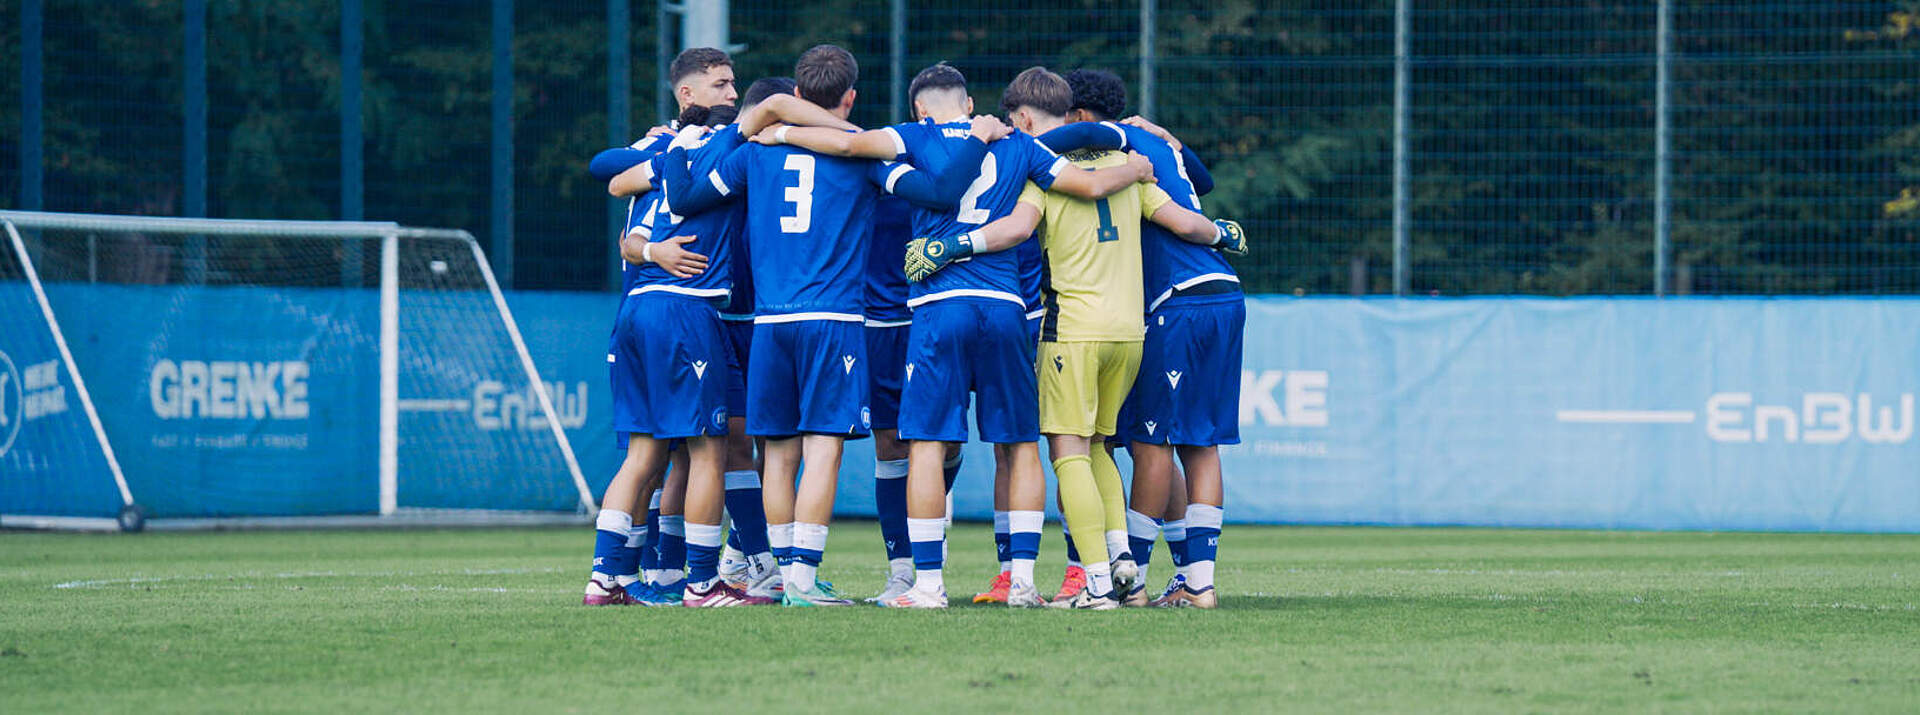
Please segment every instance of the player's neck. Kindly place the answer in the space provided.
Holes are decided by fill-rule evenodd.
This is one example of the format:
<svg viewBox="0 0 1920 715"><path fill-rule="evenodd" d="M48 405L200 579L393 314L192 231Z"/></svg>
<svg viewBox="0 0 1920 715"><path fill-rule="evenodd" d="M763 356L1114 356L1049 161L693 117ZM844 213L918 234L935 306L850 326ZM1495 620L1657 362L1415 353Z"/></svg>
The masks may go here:
<svg viewBox="0 0 1920 715"><path fill-rule="evenodd" d="M1031 134L1038 136L1065 125L1066 123L1064 118L1060 118L1040 117L1036 116L1033 121Z"/></svg>

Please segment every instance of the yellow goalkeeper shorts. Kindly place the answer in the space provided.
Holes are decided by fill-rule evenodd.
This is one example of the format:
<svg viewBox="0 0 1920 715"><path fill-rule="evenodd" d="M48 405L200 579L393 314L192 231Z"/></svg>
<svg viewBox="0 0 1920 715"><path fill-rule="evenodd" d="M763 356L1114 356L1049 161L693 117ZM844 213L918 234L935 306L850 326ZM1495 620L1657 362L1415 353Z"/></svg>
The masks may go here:
<svg viewBox="0 0 1920 715"><path fill-rule="evenodd" d="M1041 342L1037 361L1040 431L1044 434L1076 435L1080 436L1111 435L1116 432L1118 413L1133 384L1141 362L1142 342Z"/></svg>

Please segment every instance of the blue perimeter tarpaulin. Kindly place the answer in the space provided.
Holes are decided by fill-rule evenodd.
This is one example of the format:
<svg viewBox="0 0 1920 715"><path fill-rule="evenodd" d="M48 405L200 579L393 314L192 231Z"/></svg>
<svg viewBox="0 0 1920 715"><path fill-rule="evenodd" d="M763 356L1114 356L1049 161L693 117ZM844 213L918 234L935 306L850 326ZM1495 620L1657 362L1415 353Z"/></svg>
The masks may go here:
<svg viewBox="0 0 1920 715"><path fill-rule="evenodd" d="M1904 299L1480 299L1422 300L1249 298L1240 410L1243 443L1223 450L1229 520L1262 523L1528 526L1650 529L1920 531L1920 442L1914 439L1914 394L1920 391L1920 301ZM155 517L367 513L377 509L377 301L373 291L225 289L214 300L179 288L52 285L49 291L137 498ZM402 397L465 402L465 411L403 421L402 494L409 494L406 464L433 460L460 465L457 472L416 477L412 493L434 505L567 509L573 490L554 460L509 457L542 442L545 424L503 413L513 399L511 365L498 359L459 370L455 354L403 366ZM44 366L58 357L23 288L0 293L0 466L0 512L112 515L119 502L64 373ZM598 294L521 292L507 297L543 377L567 400L563 422L596 496L617 466L604 352L618 297ZM162 388L182 370L239 371L244 396L185 407ZM961 519L991 516L992 449L970 444L954 503ZM871 445L851 444L840 476L839 513L872 515ZM465 429L522 432L482 457L456 452Z"/></svg>

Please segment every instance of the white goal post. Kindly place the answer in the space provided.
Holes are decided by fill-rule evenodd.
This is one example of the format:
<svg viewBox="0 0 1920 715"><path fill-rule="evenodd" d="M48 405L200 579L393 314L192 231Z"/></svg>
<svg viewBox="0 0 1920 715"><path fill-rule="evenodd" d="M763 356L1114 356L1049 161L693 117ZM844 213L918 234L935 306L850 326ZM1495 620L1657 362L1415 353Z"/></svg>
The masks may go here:
<svg viewBox="0 0 1920 715"><path fill-rule="evenodd" d="M95 529L167 528L397 524L469 524L577 521L597 509L554 400L478 242L467 231L403 227L395 223L200 219L0 211L7 242L0 254L0 473L0 526ZM433 414L448 386L484 378L521 412L515 428L483 433ZM100 514L94 481L113 485L117 515ZM378 496L363 494L357 485L376 483Z"/></svg>

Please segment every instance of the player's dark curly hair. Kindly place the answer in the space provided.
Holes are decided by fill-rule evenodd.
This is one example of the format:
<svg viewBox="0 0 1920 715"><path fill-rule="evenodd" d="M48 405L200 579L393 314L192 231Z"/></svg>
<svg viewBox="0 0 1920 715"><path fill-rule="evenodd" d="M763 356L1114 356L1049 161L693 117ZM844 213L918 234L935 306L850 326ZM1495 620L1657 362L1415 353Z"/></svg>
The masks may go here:
<svg viewBox="0 0 1920 715"><path fill-rule="evenodd" d="M1067 74L1065 78L1072 91L1073 98L1070 109L1086 109L1099 120L1110 120L1121 116L1126 109L1127 93L1124 82L1115 74L1109 71L1093 69L1077 69Z"/></svg>
<svg viewBox="0 0 1920 715"><path fill-rule="evenodd" d="M681 112L677 119L679 126L693 126L706 124L710 111L708 107L697 105L690 105Z"/></svg>
<svg viewBox="0 0 1920 715"><path fill-rule="evenodd" d="M720 105L709 108L709 112L705 122L706 126L717 128L731 124L737 120L740 111L732 105Z"/></svg>
<svg viewBox="0 0 1920 715"><path fill-rule="evenodd" d="M730 105L722 105L711 107L693 105L682 111L678 118L679 124L683 126L701 126L718 127L733 123L738 115L738 110Z"/></svg>
<svg viewBox="0 0 1920 715"><path fill-rule="evenodd" d="M689 48L679 53L669 66L669 85L678 86L682 79L694 74L706 71L715 66L732 66L731 57L725 52L716 48L701 47L697 48Z"/></svg>
<svg viewBox="0 0 1920 715"><path fill-rule="evenodd" d="M821 107L831 109L838 106L846 92L853 87L858 77L858 65L852 54L843 48L828 43L812 47L803 53L796 64L794 76L800 97Z"/></svg>
<svg viewBox="0 0 1920 715"><path fill-rule="evenodd" d="M757 80L751 84L742 97L742 107L751 107L771 96L778 94L792 94L796 86L795 80L788 77L765 77Z"/></svg>
<svg viewBox="0 0 1920 715"><path fill-rule="evenodd" d="M956 68L944 62L941 62L921 70L911 82L908 95L910 100L917 100L921 91L941 89L958 89L964 92L967 86L964 75Z"/></svg>

